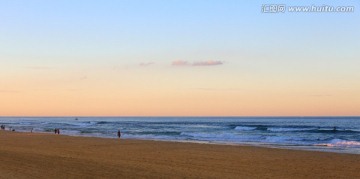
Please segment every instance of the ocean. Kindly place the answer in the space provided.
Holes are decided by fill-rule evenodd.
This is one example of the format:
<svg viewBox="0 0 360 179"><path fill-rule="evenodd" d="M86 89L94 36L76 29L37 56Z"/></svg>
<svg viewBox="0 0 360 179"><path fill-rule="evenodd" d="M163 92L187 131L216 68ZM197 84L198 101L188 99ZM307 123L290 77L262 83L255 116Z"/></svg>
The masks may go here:
<svg viewBox="0 0 360 179"><path fill-rule="evenodd" d="M129 139L161 140L168 141L189 142L234 145L249 145L278 148L310 150L345 153L360 154L360 117L77 117L0 117L0 124L5 125L6 130L13 129L19 132L29 132L32 128L34 132L53 132L55 128L59 128L63 135L109 138L116 138L119 128L122 133L122 138Z"/></svg>

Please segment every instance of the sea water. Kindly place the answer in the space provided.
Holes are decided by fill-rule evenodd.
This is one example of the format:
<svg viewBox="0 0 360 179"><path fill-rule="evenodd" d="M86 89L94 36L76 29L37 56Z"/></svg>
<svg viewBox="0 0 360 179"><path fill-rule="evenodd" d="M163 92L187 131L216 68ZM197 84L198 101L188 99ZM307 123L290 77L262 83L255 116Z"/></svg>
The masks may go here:
<svg viewBox="0 0 360 179"><path fill-rule="evenodd" d="M315 150L346 153L360 154L360 117L77 117L0 117L0 124L5 125L7 130L12 129L21 132L53 132L55 128L59 128L64 135L96 137L111 138L116 138L118 129L122 131L122 138L131 139L143 139L188 142L239 145L252 145L270 147L309 150Z"/></svg>

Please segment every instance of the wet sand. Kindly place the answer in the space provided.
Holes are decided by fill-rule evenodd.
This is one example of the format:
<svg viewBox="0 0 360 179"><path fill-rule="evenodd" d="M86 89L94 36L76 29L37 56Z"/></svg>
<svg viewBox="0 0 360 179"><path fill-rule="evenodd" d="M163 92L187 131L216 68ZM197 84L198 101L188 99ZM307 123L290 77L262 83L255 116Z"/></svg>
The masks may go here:
<svg viewBox="0 0 360 179"><path fill-rule="evenodd" d="M344 154L308 151L302 151L243 146L234 146L155 141L110 139L83 137L73 137L53 134L33 133L24 133L0 131L0 178L360 178L360 155Z"/></svg>

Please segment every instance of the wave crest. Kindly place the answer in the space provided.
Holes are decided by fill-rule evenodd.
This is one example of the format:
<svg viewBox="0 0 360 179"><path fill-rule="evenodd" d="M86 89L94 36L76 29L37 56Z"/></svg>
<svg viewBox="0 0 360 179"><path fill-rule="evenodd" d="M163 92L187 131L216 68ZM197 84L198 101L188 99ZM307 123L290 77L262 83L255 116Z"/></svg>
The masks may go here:
<svg viewBox="0 0 360 179"><path fill-rule="evenodd" d="M360 147L360 142L358 141L351 141L338 139L334 139L330 141L330 143L315 144L318 146L336 147Z"/></svg>
<svg viewBox="0 0 360 179"><path fill-rule="evenodd" d="M255 127L240 126L237 126L236 125L235 130L242 131L249 131L254 130L257 128Z"/></svg>

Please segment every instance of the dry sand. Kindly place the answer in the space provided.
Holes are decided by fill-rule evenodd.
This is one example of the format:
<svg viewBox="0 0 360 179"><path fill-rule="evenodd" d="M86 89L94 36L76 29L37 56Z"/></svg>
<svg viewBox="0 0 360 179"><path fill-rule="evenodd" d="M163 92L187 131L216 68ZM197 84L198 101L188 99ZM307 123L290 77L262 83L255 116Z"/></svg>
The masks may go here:
<svg viewBox="0 0 360 179"><path fill-rule="evenodd" d="M135 140L126 140L80 137L74 137L52 134L24 133L0 131L0 178L360 178L360 155L343 154L320 152L299 151L293 150L262 148L258 147L218 145Z"/></svg>

